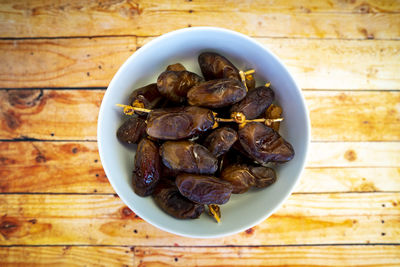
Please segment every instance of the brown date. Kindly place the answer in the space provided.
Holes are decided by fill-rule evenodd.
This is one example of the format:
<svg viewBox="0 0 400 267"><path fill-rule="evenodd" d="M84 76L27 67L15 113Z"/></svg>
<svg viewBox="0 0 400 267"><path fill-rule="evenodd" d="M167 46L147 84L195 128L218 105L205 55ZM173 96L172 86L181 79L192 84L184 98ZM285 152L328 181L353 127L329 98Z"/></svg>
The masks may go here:
<svg viewBox="0 0 400 267"><path fill-rule="evenodd" d="M261 123L255 122L247 123L247 124L238 131L240 143L247 154L252 158L261 164L271 162L283 163L291 160L294 156L294 151L292 145L285 140L276 132L271 128Z"/></svg>
<svg viewBox="0 0 400 267"><path fill-rule="evenodd" d="M157 86L159 91L163 96L172 101L177 103L181 103L185 102L187 94L190 88L200 83L203 79L196 74L188 71L165 71L158 76L157 82Z"/></svg>
<svg viewBox="0 0 400 267"><path fill-rule="evenodd" d="M188 101L190 105L197 106L201 106L213 108L218 108L228 106L240 101L246 96L246 90L244 86L240 81L232 79L225 79L212 80L205 82L199 84L191 88L187 94Z"/></svg>
<svg viewBox="0 0 400 267"><path fill-rule="evenodd" d="M117 131L117 138L121 141L129 144L133 144L137 143L140 139L146 135L146 125L145 120L135 115L131 116L121 125Z"/></svg>
<svg viewBox="0 0 400 267"><path fill-rule="evenodd" d="M157 139L168 140L177 140L187 138L199 133L207 131L213 127L215 119L211 110L203 108L190 106L188 107L184 107L160 109L154 110L148 114L146 131L149 136Z"/></svg>
<svg viewBox="0 0 400 267"><path fill-rule="evenodd" d="M163 101L163 97L162 96L158 90L156 82L137 89L133 91L129 97L129 104L133 106L137 106L137 104L141 104L143 108L152 109L156 107Z"/></svg>
<svg viewBox="0 0 400 267"><path fill-rule="evenodd" d="M174 63L176 64L169 65L167 66L166 71L184 71L187 69L180 63Z"/></svg>
<svg viewBox="0 0 400 267"><path fill-rule="evenodd" d="M230 183L215 177L190 174L181 174L177 176L177 177L175 182L181 194L191 200L197 203L209 205L210 204L218 204L218 205L226 203L229 199L231 195L233 187Z"/></svg>
<svg viewBox="0 0 400 267"><path fill-rule="evenodd" d="M235 194L240 194L245 192L253 185L254 181L254 177L250 172L246 165L236 164L229 166L222 170L220 177L222 179L226 181L230 182L233 187L233 189L232 193Z"/></svg>
<svg viewBox="0 0 400 267"><path fill-rule="evenodd" d="M270 168L261 166L252 166L245 164L235 164L227 167L223 170L220 177L222 179L231 183L233 187L232 193L236 194L240 194L246 192L250 187L255 186L260 188L265 187L271 184L276 181L276 176L274 170Z"/></svg>
<svg viewBox="0 0 400 267"><path fill-rule="evenodd" d="M218 160L203 146L199 144L189 141L166 141L160 148L160 154L162 158L164 165L174 171L191 173L202 174L211 174L215 173L218 167Z"/></svg>
<svg viewBox="0 0 400 267"><path fill-rule="evenodd" d="M239 141L237 141L228 152L222 155L219 159L219 163L218 174L219 174L226 168L231 165L240 163L247 164L251 164L255 161L254 160L244 155L238 151L237 150L238 146L243 151Z"/></svg>
<svg viewBox="0 0 400 267"><path fill-rule="evenodd" d="M180 194L179 190L173 182L166 180L161 180L154 191L153 197L158 206L167 213L176 218L181 219L194 219L199 217L203 213L205 209L203 204L194 203Z"/></svg>
<svg viewBox="0 0 400 267"><path fill-rule="evenodd" d="M180 172L176 170L173 170L169 168L162 163L161 164L161 178L164 179L172 180L174 181L176 177Z"/></svg>
<svg viewBox="0 0 400 267"><path fill-rule="evenodd" d="M253 186L260 188L266 187L272 184L276 181L276 174L274 170L274 169L268 167L260 166L250 166L249 168L251 173L253 174L256 179L255 180Z"/></svg>
<svg viewBox="0 0 400 267"><path fill-rule="evenodd" d="M199 55L198 60L202 73L206 80L209 80L225 78L235 79L241 81L240 74L239 76L239 71L228 59L223 56L216 53L210 52L205 52Z"/></svg>
<svg viewBox="0 0 400 267"><path fill-rule="evenodd" d="M236 131L231 128L227 127L223 127L215 130L209 135L207 137L204 142L204 144L212 154L216 157L218 157L228 152L232 145L237 141L238 137L238 135Z"/></svg>
<svg viewBox="0 0 400 267"><path fill-rule="evenodd" d="M157 145L153 142L146 138L143 138L139 143L137 149L135 157L135 165L132 178L133 186L135 193L141 196L148 196L152 193L160 178L161 167L160 162L159 149Z"/></svg>
<svg viewBox="0 0 400 267"><path fill-rule="evenodd" d="M271 105L274 100L274 92L269 88L264 86L260 86L248 92L245 98L231 107L231 112L242 112L245 116L249 120L257 118L260 115Z"/></svg>

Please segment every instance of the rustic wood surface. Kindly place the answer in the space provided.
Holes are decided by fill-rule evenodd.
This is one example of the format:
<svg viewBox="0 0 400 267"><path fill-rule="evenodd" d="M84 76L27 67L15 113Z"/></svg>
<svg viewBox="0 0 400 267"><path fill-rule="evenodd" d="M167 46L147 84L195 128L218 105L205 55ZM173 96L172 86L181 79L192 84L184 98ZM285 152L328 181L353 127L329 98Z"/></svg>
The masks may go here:
<svg viewBox="0 0 400 267"><path fill-rule="evenodd" d="M311 266L400 266L400 1L386 0L293 0L277 1L143 0L79 0L0 0L0 266ZM99 159L96 138L97 117L102 98L110 80L121 65L131 54L157 36L179 28L209 25L223 27L241 32L255 38L282 59L302 89L309 109L312 128L312 140L306 168L295 191L279 210L264 222L239 234L217 239L193 239L176 236L157 229L134 214L115 194L106 177Z"/></svg>

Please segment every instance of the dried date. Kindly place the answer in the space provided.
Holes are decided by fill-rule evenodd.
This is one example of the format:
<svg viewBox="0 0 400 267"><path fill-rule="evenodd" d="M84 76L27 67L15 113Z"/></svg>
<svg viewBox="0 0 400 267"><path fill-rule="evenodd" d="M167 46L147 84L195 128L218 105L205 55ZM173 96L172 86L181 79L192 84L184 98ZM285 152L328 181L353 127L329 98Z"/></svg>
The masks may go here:
<svg viewBox="0 0 400 267"><path fill-rule="evenodd" d="M204 144L212 154L216 157L218 157L228 152L232 145L237 141L238 137L238 135L236 131L231 128L227 127L223 127L213 131L209 136L205 139Z"/></svg>
<svg viewBox="0 0 400 267"><path fill-rule="evenodd" d="M248 92L245 98L231 107L231 112L240 112L244 114L246 118L250 120L256 118L264 112L271 105L274 100L274 92L269 88L264 86L260 86Z"/></svg>
<svg viewBox="0 0 400 267"><path fill-rule="evenodd" d="M175 182L181 194L192 201L197 203L209 205L210 204L216 204L220 205L226 203L229 199L231 195L232 191L232 186L230 183L215 177L190 174L181 174L177 176L177 177Z"/></svg>
<svg viewBox="0 0 400 267"><path fill-rule="evenodd" d="M157 86L159 91L163 96L172 101L178 103L182 103L186 101L187 91L188 93L189 89L198 84L203 80L201 77L194 73L187 71L166 71L161 73L157 80Z"/></svg>
<svg viewBox="0 0 400 267"><path fill-rule="evenodd" d="M129 117L119 128L117 131L117 138L121 141L129 144L133 144L137 143L140 139L146 135L146 125L145 120L137 116L133 115L134 116Z"/></svg>
<svg viewBox="0 0 400 267"><path fill-rule="evenodd" d="M135 193L141 196L148 196L152 193L160 178L161 167L160 162L159 149L157 145L153 142L146 138L144 138L139 142L135 157L135 166L133 172L132 180L133 186Z"/></svg>
<svg viewBox="0 0 400 267"><path fill-rule="evenodd" d="M174 63L176 64L169 65L167 66L166 71L184 71L187 69L180 63Z"/></svg>
<svg viewBox="0 0 400 267"><path fill-rule="evenodd" d="M261 166L252 166L245 164L235 164L227 167L223 170L220 177L222 179L231 183L233 187L232 193L237 194L245 193L249 188L253 186L261 188L266 187L270 185L275 182L276 176L274 170L270 168Z"/></svg>
<svg viewBox="0 0 400 267"><path fill-rule="evenodd" d="M261 164L271 162L283 163L291 160L294 156L294 151L292 145L281 137L279 133L275 132L272 128L268 127L261 123L255 122L247 123L247 124L238 131L240 143L247 154L252 158Z"/></svg>
<svg viewBox="0 0 400 267"><path fill-rule="evenodd" d="M148 114L146 133L150 136L157 139L168 140L177 140L191 137L196 134L207 131L213 127L215 120L213 112L208 109L197 107L192 107L169 108L154 110Z"/></svg>
<svg viewBox="0 0 400 267"><path fill-rule="evenodd" d="M163 100L162 96L158 90L156 82L145 86L137 89L133 91L129 97L129 103L130 105L144 108L148 109L152 109L156 107L160 104L161 104Z"/></svg>
<svg viewBox="0 0 400 267"><path fill-rule="evenodd" d="M219 108L228 106L238 102L242 100L246 95L246 89L240 81L232 79L228 79L224 79L212 80L205 82L199 84L191 88L187 94L188 102L190 105L207 107L212 108Z"/></svg>
<svg viewBox="0 0 400 267"><path fill-rule="evenodd" d="M215 156L210 153L207 148L199 144L189 141L166 141L160 148L160 154L162 158L164 165L174 171L201 174L211 174L215 173L218 167L218 161Z"/></svg>
<svg viewBox="0 0 400 267"><path fill-rule="evenodd" d="M180 194L179 190L173 182L161 180L154 191L153 197L157 205L163 210L167 213L176 218L181 219L194 219L199 217L203 213L205 209L203 204L194 203Z"/></svg>
<svg viewBox="0 0 400 267"><path fill-rule="evenodd" d="M216 53L210 52L204 52L199 55L198 60L203 75L206 80L220 79L225 78L233 79L241 81L239 71L228 59L223 56Z"/></svg>

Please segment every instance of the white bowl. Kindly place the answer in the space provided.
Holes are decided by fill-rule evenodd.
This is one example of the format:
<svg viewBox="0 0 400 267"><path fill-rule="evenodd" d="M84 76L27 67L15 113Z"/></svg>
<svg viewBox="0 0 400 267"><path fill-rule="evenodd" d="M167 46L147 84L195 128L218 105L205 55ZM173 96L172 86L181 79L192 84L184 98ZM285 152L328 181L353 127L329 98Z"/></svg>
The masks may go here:
<svg viewBox="0 0 400 267"><path fill-rule="evenodd" d="M167 232L189 237L206 238L222 237L243 231L260 223L278 209L292 191L298 181L304 167L310 139L310 126L307 109L301 91L284 65L272 52L256 41L240 33L219 28L209 27L195 27L174 31L156 38L138 50L122 65L112 80L106 92L101 105L98 120L98 144L100 156L106 175L116 192L129 208L149 223ZM116 139L116 132L123 119L122 110L114 105L118 103L127 103L127 98L132 90L156 81L159 74L170 64L181 62L188 70L201 74L197 61L198 54L205 51L214 51L223 55L233 62L239 69L247 70L252 68L256 70L257 85L269 80L273 86L277 103L283 107L283 115L285 119L281 126L280 134L294 146L295 156L293 160L276 168L278 181L268 188L252 190L244 194L233 195L228 203L221 206L222 220L220 224L215 223L207 214L203 214L199 219L191 220L178 220L165 213L155 203L151 197L140 197L134 193L131 183L131 179L134 162L135 148L123 145Z"/></svg>

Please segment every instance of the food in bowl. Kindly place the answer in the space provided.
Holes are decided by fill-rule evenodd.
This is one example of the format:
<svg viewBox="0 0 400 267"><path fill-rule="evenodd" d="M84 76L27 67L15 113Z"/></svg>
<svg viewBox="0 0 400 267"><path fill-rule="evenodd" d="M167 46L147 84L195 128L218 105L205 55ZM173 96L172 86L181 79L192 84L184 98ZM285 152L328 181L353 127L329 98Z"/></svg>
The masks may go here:
<svg viewBox="0 0 400 267"><path fill-rule="evenodd" d="M122 142L129 144L138 143L135 159L132 181L135 194L143 197L152 195L158 206L167 213L178 219L197 219L205 210L204 205L208 205L209 213L220 222L220 205L227 203L231 195L245 193L251 187L265 188L276 182L276 174L269 164L289 162L294 156L294 150L291 144L278 133L282 110L279 106L273 104L275 95L269 83L259 87L255 87L254 70L244 72L239 70L224 56L211 52L204 52L199 55L198 60L204 78L197 74L189 71L180 63L171 64L158 77L157 82L135 90L131 94L128 100L128 105L121 105L129 117L120 127L117 132L117 138Z"/></svg>

